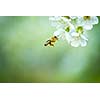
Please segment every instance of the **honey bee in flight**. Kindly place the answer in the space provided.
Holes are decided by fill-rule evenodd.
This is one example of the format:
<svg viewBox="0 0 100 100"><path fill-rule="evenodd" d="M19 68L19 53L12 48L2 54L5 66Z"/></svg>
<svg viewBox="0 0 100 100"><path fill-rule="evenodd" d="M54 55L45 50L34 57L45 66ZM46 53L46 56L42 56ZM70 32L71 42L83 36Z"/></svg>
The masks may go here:
<svg viewBox="0 0 100 100"><path fill-rule="evenodd" d="M52 39L47 40L45 44L43 45L45 46L49 46L47 45L54 46L54 43L58 40L57 36L53 36L53 37L50 38Z"/></svg>

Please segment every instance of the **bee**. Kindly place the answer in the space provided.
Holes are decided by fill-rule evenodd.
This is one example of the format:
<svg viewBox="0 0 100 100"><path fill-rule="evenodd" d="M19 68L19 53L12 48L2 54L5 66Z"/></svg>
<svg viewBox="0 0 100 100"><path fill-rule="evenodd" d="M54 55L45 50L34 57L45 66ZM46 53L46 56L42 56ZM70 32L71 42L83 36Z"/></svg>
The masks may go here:
<svg viewBox="0 0 100 100"><path fill-rule="evenodd" d="M58 40L57 36L53 36L53 37L50 38L52 39L47 40L45 44L43 45L45 46L49 46L47 45L54 46L54 43Z"/></svg>

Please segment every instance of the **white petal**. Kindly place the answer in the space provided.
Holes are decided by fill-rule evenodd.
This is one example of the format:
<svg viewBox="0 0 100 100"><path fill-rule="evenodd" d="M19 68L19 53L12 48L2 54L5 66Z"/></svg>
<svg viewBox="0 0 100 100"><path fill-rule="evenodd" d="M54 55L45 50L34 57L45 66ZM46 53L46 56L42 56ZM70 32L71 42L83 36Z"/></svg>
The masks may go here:
<svg viewBox="0 0 100 100"><path fill-rule="evenodd" d="M51 26L56 27L58 26L56 25L58 25L56 21L52 21L54 22L51 22Z"/></svg>
<svg viewBox="0 0 100 100"><path fill-rule="evenodd" d="M91 24L86 24L83 26L85 30L91 30L93 27L93 25Z"/></svg>
<svg viewBox="0 0 100 100"><path fill-rule="evenodd" d="M76 23L77 26L83 26L85 22L82 16L76 16L78 17Z"/></svg>
<svg viewBox="0 0 100 100"><path fill-rule="evenodd" d="M61 17L59 16L50 16L49 19L51 21L57 21L61 19Z"/></svg>
<svg viewBox="0 0 100 100"><path fill-rule="evenodd" d="M71 46L75 47L79 47L80 45L80 41L79 40L77 41L73 41L71 42Z"/></svg>
<svg viewBox="0 0 100 100"><path fill-rule="evenodd" d="M76 16L70 16L71 19L76 19L78 17Z"/></svg>
<svg viewBox="0 0 100 100"><path fill-rule="evenodd" d="M59 24L57 23L56 29L58 29L62 28L63 30L64 26L63 24Z"/></svg>
<svg viewBox="0 0 100 100"><path fill-rule="evenodd" d="M99 22L98 17L94 16L92 16L91 19L91 23L94 24L98 24Z"/></svg>
<svg viewBox="0 0 100 100"><path fill-rule="evenodd" d="M69 44L72 40L72 39L71 35L68 34L70 33L66 34L65 35L66 39L68 42Z"/></svg>
<svg viewBox="0 0 100 100"><path fill-rule="evenodd" d="M55 31L54 34L54 36L56 36L60 35L60 32L59 31Z"/></svg>
<svg viewBox="0 0 100 100"><path fill-rule="evenodd" d="M81 46L84 47L87 45L87 41L83 40L81 40Z"/></svg>
<svg viewBox="0 0 100 100"><path fill-rule="evenodd" d="M84 35L86 34L83 35L82 33L81 38L83 39L87 41L88 41L88 38Z"/></svg>
<svg viewBox="0 0 100 100"><path fill-rule="evenodd" d="M64 33L64 30L62 29L60 29L54 32L54 36L56 36L60 35Z"/></svg>
<svg viewBox="0 0 100 100"><path fill-rule="evenodd" d="M72 32L71 34L70 32L71 36L79 36L79 33L75 32Z"/></svg>

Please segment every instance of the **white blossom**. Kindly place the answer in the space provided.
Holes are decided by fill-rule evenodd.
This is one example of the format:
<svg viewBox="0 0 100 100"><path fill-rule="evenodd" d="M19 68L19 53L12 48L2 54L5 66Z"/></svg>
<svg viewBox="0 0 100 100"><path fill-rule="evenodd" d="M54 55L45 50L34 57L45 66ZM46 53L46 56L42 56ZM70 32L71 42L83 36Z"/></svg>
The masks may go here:
<svg viewBox="0 0 100 100"><path fill-rule="evenodd" d="M56 28L56 31L54 32L54 36L56 36L60 39L61 38L65 40L66 39L69 44L74 47L79 47L79 46L83 47L87 45L88 39L86 35L86 33L87 31L92 29L94 27L92 26L99 23L98 17L94 16L52 16L50 17L49 18L50 22L51 20L51 25Z"/></svg>
<svg viewBox="0 0 100 100"><path fill-rule="evenodd" d="M82 46L83 47L87 45L88 40L85 34L80 34L76 32L72 32L71 34L66 34L66 38L69 44L71 44L71 46L76 47Z"/></svg>
<svg viewBox="0 0 100 100"><path fill-rule="evenodd" d="M53 16L55 17L50 17L49 20L51 21L51 25L57 29L62 28L64 29L69 23L68 19L64 18L66 17L57 16Z"/></svg>
<svg viewBox="0 0 100 100"><path fill-rule="evenodd" d="M79 16L76 23L79 25L83 26L85 30L86 29L87 30L91 30L93 27L93 25L98 24L99 21L97 17L95 16Z"/></svg>
<svg viewBox="0 0 100 100"><path fill-rule="evenodd" d="M68 24L70 25L67 25L65 29L61 28L54 32L54 36L57 36L59 38L66 39L66 34L71 33L74 31L74 26L72 24Z"/></svg>

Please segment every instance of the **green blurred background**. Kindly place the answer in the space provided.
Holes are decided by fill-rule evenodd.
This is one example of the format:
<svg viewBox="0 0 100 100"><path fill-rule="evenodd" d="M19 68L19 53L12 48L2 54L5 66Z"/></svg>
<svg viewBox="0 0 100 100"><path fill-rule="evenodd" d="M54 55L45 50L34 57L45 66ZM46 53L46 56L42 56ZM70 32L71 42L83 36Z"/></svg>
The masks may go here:
<svg viewBox="0 0 100 100"><path fill-rule="evenodd" d="M47 39L52 36L52 34L55 30L50 24L49 19L48 21L48 16L32 16L28 17L22 16L23 17L17 16L2 17L1 15L0 20L0 82L5 82L3 83L10 82L14 82L12 83L19 82L27 82L25 83L32 82L38 83L47 82L58 82L63 82L67 83L68 82L100 82L100 22L99 24L94 26L93 30L89 31L88 34L89 41L87 46L83 48L80 47L78 48L71 47L66 41L60 40L56 43L55 47L44 47L44 44Z"/></svg>

